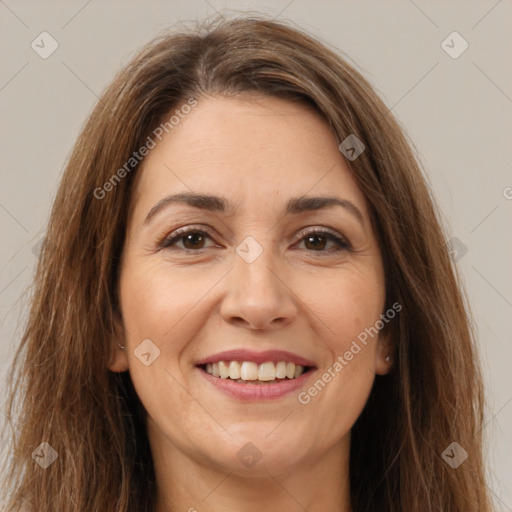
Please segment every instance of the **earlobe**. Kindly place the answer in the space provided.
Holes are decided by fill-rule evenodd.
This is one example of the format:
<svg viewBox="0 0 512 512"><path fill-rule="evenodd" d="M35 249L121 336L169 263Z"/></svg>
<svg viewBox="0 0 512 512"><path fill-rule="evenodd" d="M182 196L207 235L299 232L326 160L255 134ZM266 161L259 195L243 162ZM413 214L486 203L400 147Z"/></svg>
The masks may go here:
<svg viewBox="0 0 512 512"><path fill-rule="evenodd" d="M385 375L389 373L393 365L393 361L391 357L389 356L388 356L383 359L384 360L380 359L377 363L375 369L375 373L379 375Z"/></svg>
<svg viewBox="0 0 512 512"><path fill-rule="evenodd" d="M114 339L110 341L110 358L107 367L111 372L122 372L128 370L129 367L127 354L124 341L124 336L123 331L124 331L121 320L116 318L115 322L116 332Z"/></svg>
<svg viewBox="0 0 512 512"><path fill-rule="evenodd" d="M125 350L120 348L116 342L111 343L111 353L109 362L107 366L110 371L115 372L122 372L128 370L129 367L128 362L128 358Z"/></svg>
<svg viewBox="0 0 512 512"><path fill-rule="evenodd" d="M384 375L388 374L391 369L393 365L393 359L392 352L393 352L390 333L389 332L386 334L381 334L377 343L377 348L375 356L376 357L375 364L375 373L379 375Z"/></svg>

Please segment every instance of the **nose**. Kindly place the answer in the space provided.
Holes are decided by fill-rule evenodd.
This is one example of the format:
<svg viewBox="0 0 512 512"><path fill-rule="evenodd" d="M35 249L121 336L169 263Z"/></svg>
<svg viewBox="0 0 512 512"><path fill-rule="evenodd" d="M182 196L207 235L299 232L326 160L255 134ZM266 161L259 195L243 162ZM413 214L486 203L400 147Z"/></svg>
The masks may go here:
<svg viewBox="0 0 512 512"><path fill-rule="evenodd" d="M294 321L297 314L297 296L293 293L288 271L272 257L271 249L266 248L255 261L249 263L236 253L234 257L234 267L227 277L227 290L219 312L226 322L254 330L271 330L280 329Z"/></svg>

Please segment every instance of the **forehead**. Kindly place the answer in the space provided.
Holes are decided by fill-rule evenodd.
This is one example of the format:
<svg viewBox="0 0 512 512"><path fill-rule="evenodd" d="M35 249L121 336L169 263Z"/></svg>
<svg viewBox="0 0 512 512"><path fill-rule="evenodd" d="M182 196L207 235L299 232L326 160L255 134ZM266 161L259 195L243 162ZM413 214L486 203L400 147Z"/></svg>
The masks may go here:
<svg viewBox="0 0 512 512"><path fill-rule="evenodd" d="M237 213L247 210L267 211L279 203L284 203L291 197L306 195L339 195L355 203L366 217L366 202L337 146L336 138L325 120L309 107L280 99L253 95L240 98L204 98L161 139L145 158L138 172L133 201L139 216L165 195L178 192L199 192L226 197Z"/></svg>

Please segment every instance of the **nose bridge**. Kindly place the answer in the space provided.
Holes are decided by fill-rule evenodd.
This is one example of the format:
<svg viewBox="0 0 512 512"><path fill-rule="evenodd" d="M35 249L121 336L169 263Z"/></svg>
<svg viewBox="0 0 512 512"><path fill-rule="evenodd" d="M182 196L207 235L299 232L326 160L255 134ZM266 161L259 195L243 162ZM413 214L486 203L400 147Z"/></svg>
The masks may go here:
<svg viewBox="0 0 512 512"><path fill-rule="evenodd" d="M291 320L295 313L295 308L290 291L279 274L280 267L271 236L267 235L248 235L236 248L236 253L233 264L234 268L229 283L228 290L221 309L226 320L240 318L253 327L262 328L270 324L273 320L280 319L281 323L285 319Z"/></svg>
<svg viewBox="0 0 512 512"><path fill-rule="evenodd" d="M271 235L265 234L265 236L259 235L248 235L236 248L236 257L234 262L236 279L253 288L267 287L271 287L274 293L279 292L280 286L275 282L277 278L274 270L277 263L275 256L275 249L272 245L273 243Z"/></svg>

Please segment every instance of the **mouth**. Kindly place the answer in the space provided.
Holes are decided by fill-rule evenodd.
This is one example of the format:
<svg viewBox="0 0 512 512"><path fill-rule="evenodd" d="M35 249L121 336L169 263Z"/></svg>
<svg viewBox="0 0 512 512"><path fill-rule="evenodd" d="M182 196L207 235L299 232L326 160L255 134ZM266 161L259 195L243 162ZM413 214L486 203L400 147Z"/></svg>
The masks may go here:
<svg viewBox="0 0 512 512"><path fill-rule="evenodd" d="M238 401L252 402L257 401L271 401L281 399L291 395L306 384L317 368L314 362L299 355L288 351L271 349L263 351L254 351L243 348L236 348L211 355L194 363L204 379L220 392Z"/></svg>
<svg viewBox="0 0 512 512"><path fill-rule="evenodd" d="M241 384L266 385L276 384L281 382L292 381L313 370L314 366L303 365L288 361L268 361L258 364L252 361L221 360L216 362L210 362L197 365L203 371L215 378L231 381Z"/></svg>

